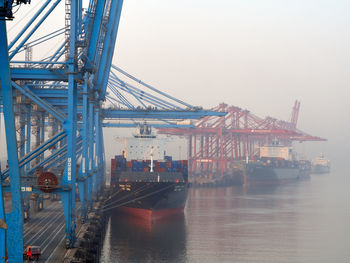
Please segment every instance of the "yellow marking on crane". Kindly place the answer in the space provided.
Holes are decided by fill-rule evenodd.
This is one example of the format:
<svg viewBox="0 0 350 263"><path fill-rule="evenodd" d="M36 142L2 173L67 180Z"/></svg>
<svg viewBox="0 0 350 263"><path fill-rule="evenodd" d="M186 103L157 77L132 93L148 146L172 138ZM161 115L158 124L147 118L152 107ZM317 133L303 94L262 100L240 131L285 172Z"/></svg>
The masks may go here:
<svg viewBox="0 0 350 263"><path fill-rule="evenodd" d="M1 219L0 220L0 228L5 229L3 230L7 230L7 226L6 222Z"/></svg>

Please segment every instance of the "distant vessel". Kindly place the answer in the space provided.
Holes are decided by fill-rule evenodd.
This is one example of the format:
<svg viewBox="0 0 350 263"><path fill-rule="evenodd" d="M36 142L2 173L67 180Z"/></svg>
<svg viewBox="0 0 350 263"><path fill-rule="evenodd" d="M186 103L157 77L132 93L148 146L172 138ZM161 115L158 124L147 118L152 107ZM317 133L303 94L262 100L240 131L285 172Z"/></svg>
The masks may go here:
<svg viewBox="0 0 350 263"><path fill-rule="evenodd" d="M125 151L111 160L111 187L114 192L106 206L114 206L120 211L140 217L148 219L154 219L171 215L176 213L183 212L186 202L188 191L188 160L172 160L172 156L166 156L165 153L159 145L159 141L151 131L151 128L144 125L139 131L130 141L128 147L128 151L132 159L128 160L126 158L127 152Z"/></svg>
<svg viewBox="0 0 350 263"><path fill-rule="evenodd" d="M316 158L311 161L312 169L312 173L318 174L325 173L329 173L330 171L330 161L327 159L322 155L321 156Z"/></svg>
<svg viewBox="0 0 350 263"><path fill-rule="evenodd" d="M310 173L310 167L309 163L304 161L302 163L294 159L292 148L285 146L279 144L279 142L275 141L272 144L272 145L260 147L259 150L259 155L255 156L254 160L250 161L247 165L246 176L247 174L247 184L257 183L261 184L268 183L285 183L295 181L299 179L308 178Z"/></svg>

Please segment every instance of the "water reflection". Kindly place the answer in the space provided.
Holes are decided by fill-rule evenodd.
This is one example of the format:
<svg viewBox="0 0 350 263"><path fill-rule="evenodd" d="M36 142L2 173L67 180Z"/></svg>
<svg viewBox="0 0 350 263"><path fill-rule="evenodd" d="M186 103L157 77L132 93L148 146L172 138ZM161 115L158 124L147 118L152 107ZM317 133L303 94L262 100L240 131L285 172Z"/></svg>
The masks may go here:
<svg viewBox="0 0 350 263"><path fill-rule="evenodd" d="M155 223L121 216L117 214L111 215L104 248L102 262L199 262L203 263L216 262L292 262L349 262L350 254L350 244L348 240L350 233L350 205L350 193L349 189L350 179L347 172L322 176L314 176L309 180L283 185L272 185L241 187L211 188L194 188L190 190L184 216Z"/></svg>
<svg viewBox="0 0 350 263"><path fill-rule="evenodd" d="M109 220L106 238L102 254L101 262L107 263L108 262L186 262L186 231L184 213L168 218L152 221L117 213L111 213Z"/></svg>
<svg viewBox="0 0 350 263"><path fill-rule="evenodd" d="M292 256L296 243L296 234L295 230L297 222L294 209L298 200L294 198L296 186L278 186L269 185L261 187L236 187L191 189L186 211L186 219L188 227L187 258L189 262L283 262L281 256L287 259Z"/></svg>

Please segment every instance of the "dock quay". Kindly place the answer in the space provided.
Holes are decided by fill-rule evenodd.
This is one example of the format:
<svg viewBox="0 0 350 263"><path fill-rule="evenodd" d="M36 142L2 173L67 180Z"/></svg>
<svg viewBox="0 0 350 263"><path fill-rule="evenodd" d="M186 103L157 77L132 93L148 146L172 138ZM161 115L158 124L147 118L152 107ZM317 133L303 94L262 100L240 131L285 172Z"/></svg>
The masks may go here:
<svg viewBox="0 0 350 263"><path fill-rule="evenodd" d="M78 220L76 228L77 238L72 249L67 250L65 242L64 216L61 208L62 204L60 200L51 201L50 199L45 199L43 209L39 211L30 211L30 218L25 221L23 234L24 242L24 246L29 245L33 245L41 247L41 251L40 262L52 262L59 263L63 262L68 263L89 262L94 263L99 262L100 253L105 231L105 218L102 212L103 200L94 203L92 210L93 212L88 213L85 224ZM81 208L78 202L77 209ZM30 262L29 259L23 262Z"/></svg>

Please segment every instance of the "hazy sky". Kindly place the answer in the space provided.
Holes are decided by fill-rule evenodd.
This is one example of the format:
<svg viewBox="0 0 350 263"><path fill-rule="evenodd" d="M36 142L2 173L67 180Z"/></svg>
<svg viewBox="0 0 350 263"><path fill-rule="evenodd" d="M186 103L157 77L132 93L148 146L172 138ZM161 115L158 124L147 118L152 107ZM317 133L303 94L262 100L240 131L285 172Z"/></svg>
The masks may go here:
<svg viewBox="0 0 350 263"><path fill-rule="evenodd" d="M215 1L199 0L180 0L176 1L150 0L145 1L125 0L124 3L113 62L131 74L163 91L194 105L210 108L222 102L249 110L259 117L270 116L285 120L289 120L295 99L301 100L298 128L311 134L329 139L328 143L310 143L302 146L303 151L310 152L311 157L323 151L333 159L348 159L349 144L346 137L350 132L350 96L349 92L350 80L350 1L340 0L219 0ZM33 0L31 5L23 5L15 15L16 19L8 24L9 36L14 36L29 15L39 8L41 1ZM51 30L64 26L64 0L48 19L48 26ZM47 44L47 48L34 51L34 59L44 57L57 47L57 42ZM48 32L44 27L37 34ZM118 132L118 131L108 131L105 135Z"/></svg>
<svg viewBox="0 0 350 263"><path fill-rule="evenodd" d="M295 1L277 0L233 0L201 1L197 0L163 1L159 0L143 1L125 0L113 62L123 69L152 85L192 104L209 108L224 102L247 109L260 117L271 116L286 120L290 118L293 104L296 98L301 101L298 128L314 135L328 138L328 143L312 143L305 146L315 148L314 155L323 150L334 158L347 153L349 144L345 137L350 131L349 111L350 95L349 91L350 77L350 1L312 0Z"/></svg>

